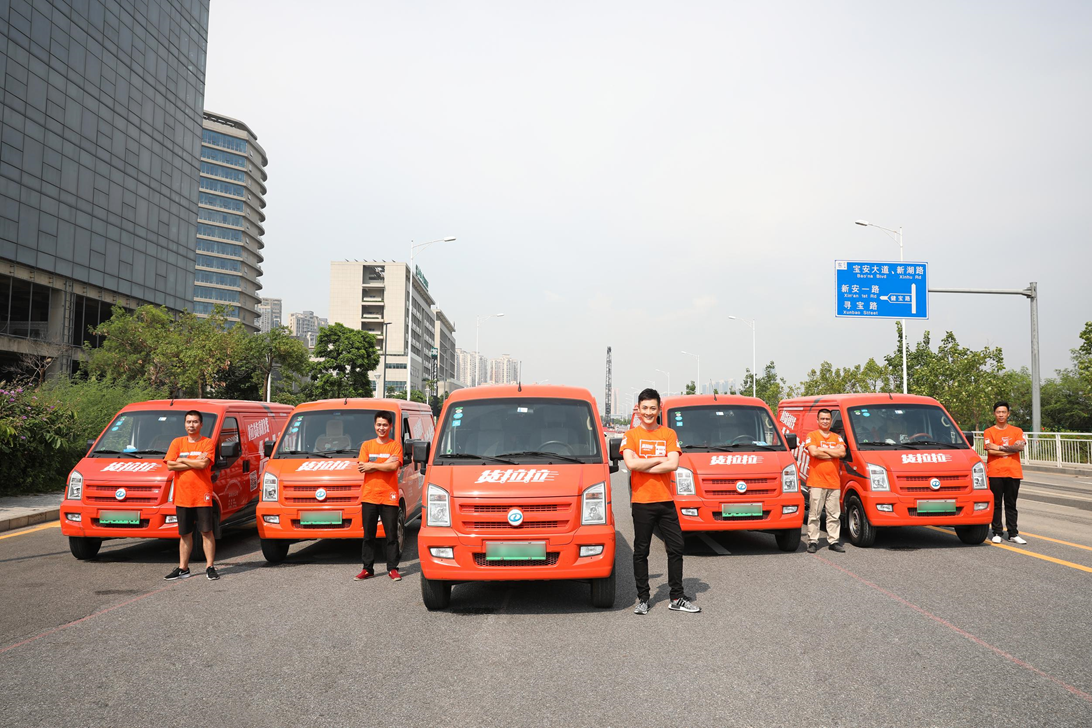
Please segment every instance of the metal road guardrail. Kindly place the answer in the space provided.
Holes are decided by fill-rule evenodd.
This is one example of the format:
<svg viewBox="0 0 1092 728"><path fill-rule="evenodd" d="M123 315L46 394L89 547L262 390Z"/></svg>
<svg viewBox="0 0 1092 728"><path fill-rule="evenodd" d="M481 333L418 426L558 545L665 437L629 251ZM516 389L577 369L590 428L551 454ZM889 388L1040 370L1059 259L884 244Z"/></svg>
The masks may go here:
<svg viewBox="0 0 1092 728"><path fill-rule="evenodd" d="M1070 433L1026 432L1027 446L1022 454L1022 459L1024 463L1059 466L1080 465L1087 466L1092 465L1092 433ZM974 448L980 455L985 456L983 431L974 431Z"/></svg>

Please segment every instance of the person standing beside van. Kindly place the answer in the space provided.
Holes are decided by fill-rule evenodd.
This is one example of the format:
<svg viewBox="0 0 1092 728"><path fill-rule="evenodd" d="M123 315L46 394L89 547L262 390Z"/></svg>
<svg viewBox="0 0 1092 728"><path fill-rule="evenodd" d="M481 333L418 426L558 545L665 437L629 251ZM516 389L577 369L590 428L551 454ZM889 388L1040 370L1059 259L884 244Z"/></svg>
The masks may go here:
<svg viewBox="0 0 1092 728"><path fill-rule="evenodd" d="M201 534L206 563L206 575L209 580L218 580L219 576L214 566L215 544L215 532L218 526L216 514L212 499L213 491L211 469L214 458L214 445L212 439L200 435L204 417L199 411L191 410L185 413L184 424L187 436L173 439L168 449L165 460L168 470L174 472L174 502L176 510L179 536L179 565L164 578L169 581L191 577L189 561L193 545L193 532L196 528Z"/></svg>
<svg viewBox="0 0 1092 728"><path fill-rule="evenodd" d="M650 589L648 571L648 559L654 527L659 526L665 545L668 561L668 578L670 590L669 610L693 613L702 611L684 595L682 580L684 541L671 491L671 475L678 467L681 452L675 431L657 423L661 402L658 391L646 388L638 396L639 425L627 431L620 447L626 466L630 473L631 503L634 526L634 572L638 596L635 614L644 615L649 611Z"/></svg>
<svg viewBox="0 0 1092 728"><path fill-rule="evenodd" d="M846 455L846 447L843 438L830 430L833 419L831 410L824 408L817 411L817 422L819 429L807 434L806 446L811 460L807 480L809 491L808 545L807 552L813 554L817 552L821 513L825 508L827 515L827 529L829 549L836 552L845 552L840 542L840 499L841 487L839 459Z"/></svg>
<svg viewBox="0 0 1092 728"><path fill-rule="evenodd" d="M994 509L992 525L992 543L1001 543L1003 530L1002 511L1003 506L1005 523L1008 528L1008 540L1023 545L1028 542L1019 535L1017 524L1018 513L1016 505L1022 474L1022 468L1020 452L1024 450L1026 442L1022 429L1008 423L1010 409L1007 402L999 401L994 406L995 424L984 432L984 448L987 454L987 474L994 499Z"/></svg>
<svg viewBox="0 0 1092 728"><path fill-rule="evenodd" d="M395 417L392 413L384 411L375 414L374 423L377 438L366 441L360 447L358 470L365 475L361 490L361 507L363 531L362 556L362 570L355 576L354 580L363 580L373 576L375 556L379 543L376 537L378 521L382 520L385 536L385 552L387 573L394 582L402 580L397 569L399 556L397 527L399 511L398 494L398 471L401 467L403 453L402 444L390 437Z"/></svg>

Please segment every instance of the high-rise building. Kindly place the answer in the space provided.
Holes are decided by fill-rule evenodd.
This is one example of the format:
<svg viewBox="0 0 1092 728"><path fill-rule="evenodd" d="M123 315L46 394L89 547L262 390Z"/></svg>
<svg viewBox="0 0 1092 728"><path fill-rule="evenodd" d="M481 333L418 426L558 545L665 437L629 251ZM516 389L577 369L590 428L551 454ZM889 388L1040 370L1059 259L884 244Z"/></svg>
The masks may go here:
<svg viewBox="0 0 1092 728"><path fill-rule="evenodd" d="M611 408L612 416L618 416L621 412L619 388L613 387L611 391Z"/></svg>
<svg viewBox="0 0 1092 728"><path fill-rule="evenodd" d="M423 391L425 381L431 375L431 350L435 343L436 316L432 308L436 303L429 292L427 280L418 268L411 277L407 263L380 261L335 261L331 263L330 321L374 334L381 356L386 342L386 356L374 378L377 387L384 372L387 388L404 394L408 380L412 388ZM413 311L409 310L411 283L413 287Z"/></svg>
<svg viewBox="0 0 1092 728"><path fill-rule="evenodd" d="M4 69L0 167L0 370L17 365L26 354L48 363L50 373L71 371L85 341L100 343L87 329L110 317L114 304L130 310L149 302L177 311L193 305L200 146L209 12L209 0L97 0L91 3L60 0L0 3L0 67Z"/></svg>
<svg viewBox="0 0 1092 728"><path fill-rule="evenodd" d="M489 374L488 381L492 384L515 384L519 379L519 361L507 354L505 354L500 357L489 360Z"/></svg>
<svg viewBox="0 0 1092 728"><path fill-rule="evenodd" d="M455 379L464 386L474 386L478 383L478 379L481 366L479 361L483 359L474 352L461 349L456 349L456 368Z"/></svg>
<svg viewBox="0 0 1092 728"><path fill-rule="evenodd" d="M286 325L293 336L307 344L309 348L313 348L320 329L328 325L326 318L316 316L313 311L291 312L287 315Z"/></svg>
<svg viewBox="0 0 1092 728"><path fill-rule="evenodd" d="M258 328L261 333L267 333L272 329L283 325L283 301L279 298L263 298L257 308L258 318L257 324Z"/></svg>
<svg viewBox="0 0 1092 728"><path fill-rule="evenodd" d="M433 311L435 322L435 335L434 339L435 359L435 376L429 377L437 381L436 390L439 396L460 388L456 375L456 351L454 335L455 331L454 325L440 309L434 306Z"/></svg>
<svg viewBox="0 0 1092 728"><path fill-rule="evenodd" d="M226 306L229 320L241 322L250 332L258 330L258 306L261 302L260 294L264 243L262 237L264 233L267 156L251 129L243 122L211 112L204 111L201 150L199 206L197 218L196 271L193 309L200 316L209 315L217 303Z"/></svg>

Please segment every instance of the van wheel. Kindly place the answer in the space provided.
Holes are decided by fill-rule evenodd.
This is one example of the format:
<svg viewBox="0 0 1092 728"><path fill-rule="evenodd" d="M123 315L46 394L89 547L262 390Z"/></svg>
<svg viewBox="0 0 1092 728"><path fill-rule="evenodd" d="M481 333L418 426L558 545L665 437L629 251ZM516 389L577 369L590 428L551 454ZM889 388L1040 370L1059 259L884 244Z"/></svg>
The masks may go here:
<svg viewBox="0 0 1092 728"><path fill-rule="evenodd" d="M849 539L852 544L859 547L868 547L874 544L877 533L876 528L869 522L863 506L858 496L852 494L847 501L845 516Z"/></svg>
<svg viewBox="0 0 1092 728"><path fill-rule="evenodd" d="M400 504L398 512L396 524L396 528L398 555L398 559L401 560L405 545L406 519L405 508Z"/></svg>
<svg viewBox="0 0 1092 728"><path fill-rule="evenodd" d="M983 543L989 534L990 524L978 524L980 525L960 526L955 526L956 534L963 543L971 545L977 545Z"/></svg>
<svg viewBox="0 0 1092 728"><path fill-rule="evenodd" d="M778 548L782 551L792 553L798 550L801 540L801 532L799 528L796 529L787 529L779 530L774 533Z"/></svg>
<svg viewBox="0 0 1092 728"><path fill-rule="evenodd" d="M285 539L260 539L262 553L268 563L273 564L277 564L283 562L286 558L288 554L290 546L290 541Z"/></svg>
<svg viewBox="0 0 1092 728"><path fill-rule="evenodd" d="M616 593L616 572L612 570L611 574L608 577L591 580L591 603L594 608L607 609L614 606Z"/></svg>
<svg viewBox="0 0 1092 728"><path fill-rule="evenodd" d="M423 575L421 578L421 589L423 602L425 606L429 611L433 611L447 608L449 606L452 586L450 582L426 579Z"/></svg>
<svg viewBox="0 0 1092 728"><path fill-rule="evenodd" d="M102 538L80 537L69 537L69 544L72 555L79 560L86 560L94 558L99 551L102 543Z"/></svg>

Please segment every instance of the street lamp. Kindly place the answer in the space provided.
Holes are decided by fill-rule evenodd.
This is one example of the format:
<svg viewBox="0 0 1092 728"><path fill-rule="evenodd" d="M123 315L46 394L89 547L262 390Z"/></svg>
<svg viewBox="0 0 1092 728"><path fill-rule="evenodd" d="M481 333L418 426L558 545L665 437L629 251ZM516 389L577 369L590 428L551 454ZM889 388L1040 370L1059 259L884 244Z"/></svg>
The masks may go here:
<svg viewBox="0 0 1092 728"><path fill-rule="evenodd" d="M406 395L407 402L411 399L412 363L412 348L414 301L413 293L416 274L414 263L415 253L419 248L423 248L435 243L456 241L456 237L447 237L415 244L411 240L409 263L410 282L409 287L409 315L406 352L407 360L407 372Z"/></svg>
<svg viewBox="0 0 1092 728"><path fill-rule="evenodd" d="M482 322L492 318L497 318L504 317L505 313L497 313L489 315L476 317L476 332L475 355L475 373L474 382L475 386L480 385L480 355L479 351L480 335L480 327Z"/></svg>
<svg viewBox="0 0 1092 728"><path fill-rule="evenodd" d="M663 374L667 377L668 385L667 392L667 396L670 396L671 392L670 381L670 373L659 369L654 370Z"/></svg>
<svg viewBox="0 0 1092 728"><path fill-rule="evenodd" d="M854 224L867 227L874 227L884 231L890 237L898 242L900 253L900 262L904 262L903 234L901 226L896 230L873 224L864 220L857 220ZM907 360L907 341L906 320L902 318L901 323L902 333L901 337L902 341L902 374L903 394L908 393Z"/></svg>
<svg viewBox="0 0 1092 728"><path fill-rule="evenodd" d="M382 369L381 380L382 383L379 395L380 399L386 397L386 375L387 353L388 332L387 329L393 322L387 321L382 321L381 324L383 328L383 335L384 339L383 346Z"/></svg>
<svg viewBox="0 0 1092 728"><path fill-rule="evenodd" d="M741 321L752 328L752 381L753 387L752 396L757 398L757 393L756 384L757 380L756 353L756 321L754 318L749 322L745 319L730 315L729 319Z"/></svg>
<svg viewBox="0 0 1092 728"><path fill-rule="evenodd" d="M685 355L694 356L697 361L697 378L695 381L696 386L695 393L696 395L700 390L700 355L684 351L681 351Z"/></svg>

